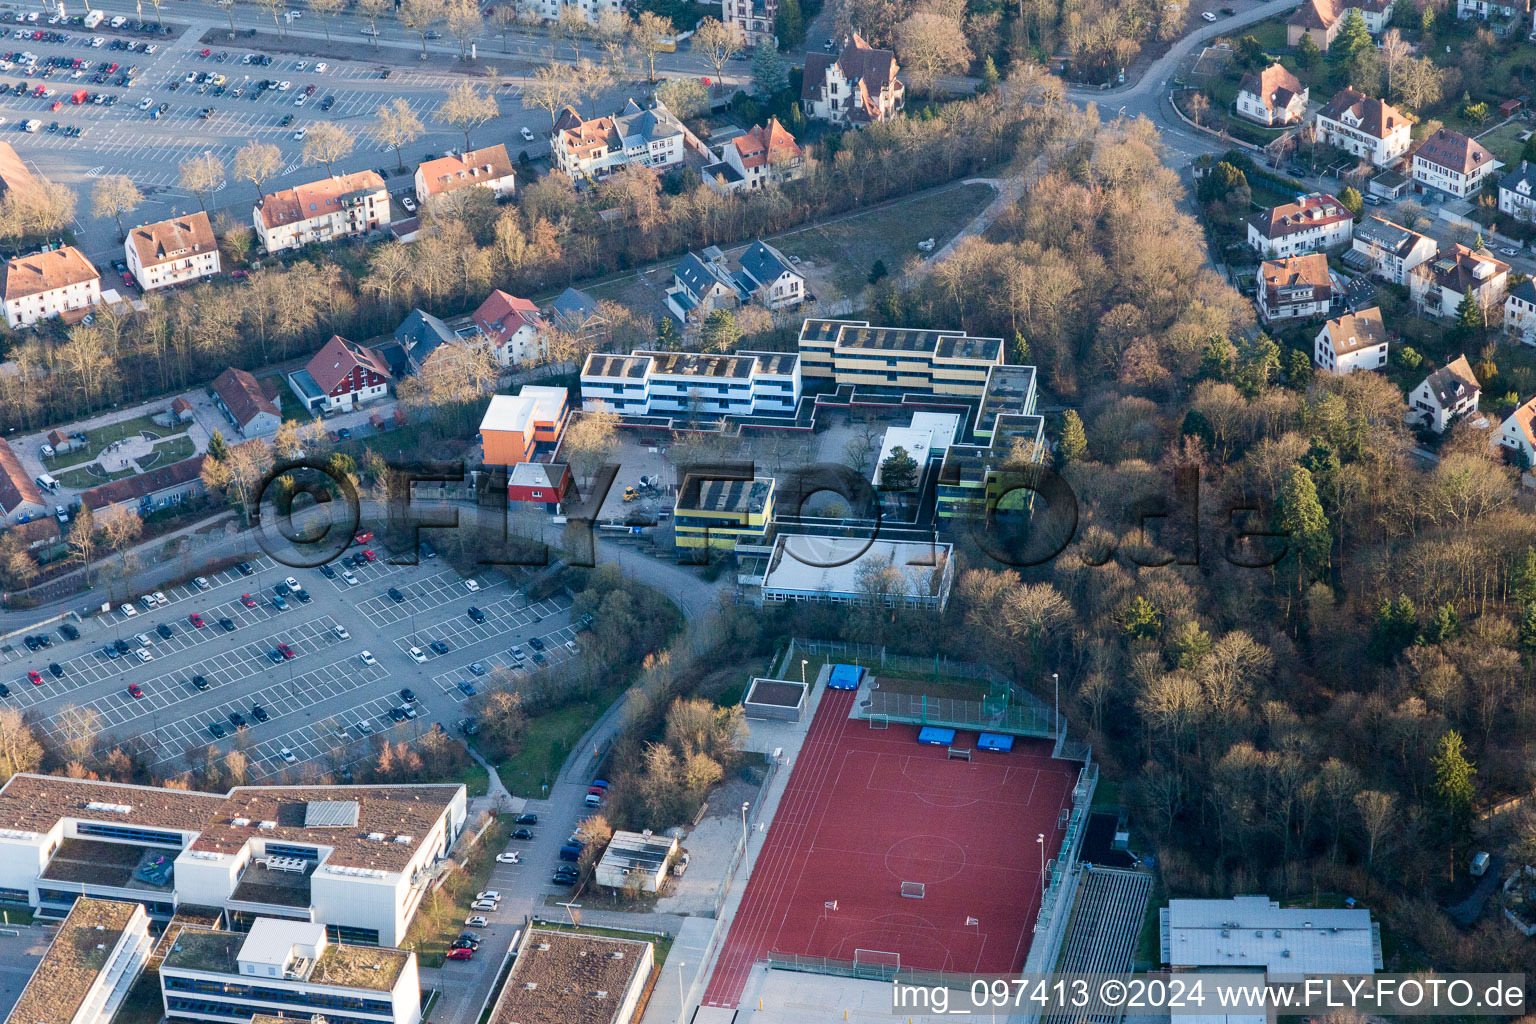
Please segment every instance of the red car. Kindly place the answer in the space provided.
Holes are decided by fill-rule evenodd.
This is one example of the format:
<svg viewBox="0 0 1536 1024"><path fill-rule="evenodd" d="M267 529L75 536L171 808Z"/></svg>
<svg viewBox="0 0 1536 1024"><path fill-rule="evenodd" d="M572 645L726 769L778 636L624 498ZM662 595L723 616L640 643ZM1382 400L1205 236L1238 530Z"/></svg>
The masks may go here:
<svg viewBox="0 0 1536 1024"><path fill-rule="evenodd" d="M199 50L199 57L203 58L207 58L211 56L211 49L206 48Z"/></svg>
<svg viewBox="0 0 1536 1024"><path fill-rule="evenodd" d="M241 603L248 608L255 608L257 603L250 593L246 593L241 595Z"/></svg>
<svg viewBox="0 0 1536 1024"><path fill-rule="evenodd" d="M369 543L374 537L374 533L370 531L364 531L354 536L354 541L360 545Z"/></svg>
<svg viewBox="0 0 1536 1024"><path fill-rule="evenodd" d="M377 557L374 551L370 549L364 549L363 554L366 561L371 563L377 560Z"/></svg>
<svg viewBox="0 0 1536 1024"><path fill-rule="evenodd" d="M448 959L463 961L468 961L472 960L474 951L469 948L453 948L446 955Z"/></svg>
<svg viewBox="0 0 1536 1024"><path fill-rule="evenodd" d="M41 674L36 670L28 670L27 676L31 683L36 686L40 686L43 681Z"/></svg>
<svg viewBox="0 0 1536 1024"><path fill-rule="evenodd" d="M56 112L62 108L62 101L56 101L51 105L50 110Z"/></svg>
<svg viewBox="0 0 1536 1024"><path fill-rule="evenodd" d="M200 628L204 627L205 623L203 617L198 613L195 612L188 615L189 622L194 626Z"/></svg>
<svg viewBox="0 0 1536 1024"><path fill-rule="evenodd" d="M143 698L144 694L138 684L130 684L127 688L127 692L132 698L139 699Z"/></svg>
<svg viewBox="0 0 1536 1024"><path fill-rule="evenodd" d="M244 270L235 270L230 272L231 279L243 279L248 277L248 272Z"/></svg>
<svg viewBox="0 0 1536 1024"><path fill-rule="evenodd" d="M295 655L293 649L285 643L279 643L276 648L285 660L292 659Z"/></svg>

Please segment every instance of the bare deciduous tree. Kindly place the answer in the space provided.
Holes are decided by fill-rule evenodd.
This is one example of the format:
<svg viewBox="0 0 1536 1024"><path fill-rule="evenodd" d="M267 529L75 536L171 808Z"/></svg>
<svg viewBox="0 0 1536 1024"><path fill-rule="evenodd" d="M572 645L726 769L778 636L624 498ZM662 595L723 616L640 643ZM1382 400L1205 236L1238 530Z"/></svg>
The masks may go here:
<svg viewBox="0 0 1536 1024"><path fill-rule="evenodd" d="M446 98L434 111L434 116L440 121L464 132L466 152L470 147L470 131L499 117L499 106L493 95L473 82L463 81L451 87Z"/></svg>
<svg viewBox="0 0 1536 1024"><path fill-rule="evenodd" d="M378 144L392 148L397 153L397 169L404 170L402 149L404 145L409 144L419 138L424 133L424 125L404 98L398 97L377 109L375 122L368 130L369 137Z"/></svg>
<svg viewBox="0 0 1536 1024"><path fill-rule="evenodd" d="M179 165L179 186L194 193L199 200L200 206L206 213L206 199L208 195L222 187L226 179L224 162L210 151L205 151L202 155L189 158Z"/></svg>
<svg viewBox="0 0 1536 1024"><path fill-rule="evenodd" d="M236 177L250 181L255 188L259 200L262 196L264 182L281 173L284 166L284 161L281 149L277 145L252 140L235 153L233 170Z"/></svg>
<svg viewBox="0 0 1536 1024"><path fill-rule="evenodd" d="M356 0L355 11L368 21L369 35L377 51L378 45L378 19L391 9L391 0Z"/></svg>
<svg viewBox="0 0 1536 1024"><path fill-rule="evenodd" d="M964 69L971 59L971 53L961 26L956 19L931 11L917 11L898 25L896 31L896 48L908 70L909 77L914 88L921 92L931 92L938 77Z"/></svg>
<svg viewBox="0 0 1536 1024"><path fill-rule="evenodd" d="M127 175L106 175L99 178L92 190L92 214L98 217L113 216L117 223L120 236L124 234L122 215L136 209L144 201L144 196Z"/></svg>
<svg viewBox="0 0 1536 1024"><path fill-rule="evenodd" d="M328 43L330 42L329 29L330 23L340 14L346 0L308 0L308 11L320 19Z"/></svg>
<svg viewBox="0 0 1536 1024"><path fill-rule="evenodd" d="M676 33L676 29L671 19L649 11L642 11L632 29L633 38L646 59L648 79L653 84L656 80L655 65L657 55Z"/></svg>
<svg viewBox="0 0 1536 1024"><path fill-rule="evenodd" d="M353 151L355 140L350 130L339 123L330 121L321 121L310 127L306 134L302 151L302 160L305 165L324 163L329 174L334 174L334 163L349 156Z"/></svg>
<svg viewBox="0 0 1536 1024"><path fill-rule="evenodd" d="M739 27L734 24L726 24L713 17L706 17L697 24L691 45L692 51L698 55L705 66L714 70L717 78L723 77L726 64L746 47L745 38Z"/></svg>
<svg viewBox="0 0 1536 1024"><path fill-rule="evenodd" d="M553 63L539 66L521 88L520 93L524 105L543 110L549 114L552 127L563 110L579 100L581 93L568 68Z"/></svg>
<svg viewBox="0 0 1536 1024"><path fill-rule="evenodd" d="M422 56L426 55L427 34L431 27L447 13L442 0L403 0L397 10L397 17L401 25L409 31L418 35L420 39Z"/></svg>

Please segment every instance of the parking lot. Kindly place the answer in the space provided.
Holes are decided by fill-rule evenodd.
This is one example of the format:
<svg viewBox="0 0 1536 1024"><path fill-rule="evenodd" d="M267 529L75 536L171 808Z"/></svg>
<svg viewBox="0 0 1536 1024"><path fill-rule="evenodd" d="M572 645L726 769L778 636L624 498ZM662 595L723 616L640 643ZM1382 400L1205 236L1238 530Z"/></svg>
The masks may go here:
<svg viewBox="0 0 1536 1024"><path fill-rule="evenodd" d="M374 546L376 561L343 567L359 582L347 584L339 561L332 580L317 569L294 569L253 557L249 577L233 569L207 577L207 590L192 584L164 590L165 604L127 616L118 608L82 623L80 639L69 641L54 630L52 647L31 653L19 644L5 656L9 699L60 740L78 734L82 720L92 716L104 735L117 739L142 737L152 763L169 774L184 770L206 745L245 751L253 778L332 769L340 749L349 761L370 752L372 738L392 732L406 739L435 723L454 729L466 696L456 683L472 663L514 666L509 650L538 635L551 665L574 656L566 648L570 600L564 596L531 604L505 581L476 577L474 592L458 573L435 559L413 566L390 564L385 548ZM108 659L104 649L121 639L131 653ZM407 652L420 645L434 664L417 664ZM303 604L285 581L291 577L312 597ZM401 698L401 688L413 688L419 696L413 707ZM474 622L467 613L471 605L484 611L484 622ZM279 588L288 608L279 611L272 599ZM448 645L446 656L430 650L434 639ZM59 663L64 675L55 679L46 666ZM40 672L41 685L28 681L27 670ZM132 652L141 648L152 655L147 663ZM194 612L203 618L202 628L188 621ZM163 623L172 634L165 638L155 628ZM388 596L391 586L402 594L399 602ZM442 672L449 661L464 669Z"/></svg>

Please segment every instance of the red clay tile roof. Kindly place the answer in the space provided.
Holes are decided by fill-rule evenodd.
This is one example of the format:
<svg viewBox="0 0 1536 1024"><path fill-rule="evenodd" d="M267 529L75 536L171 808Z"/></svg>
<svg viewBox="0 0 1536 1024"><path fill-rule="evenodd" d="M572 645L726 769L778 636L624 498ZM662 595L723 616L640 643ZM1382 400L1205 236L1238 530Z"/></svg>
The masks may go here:
<svg viewBox="0 0 1536 1024"><path fill-rule="evenodd" d="M366 170L345 175L338 175L264 196L259 206L264 224L269 228L276 227L330 214L336 212L340 198L356 193L384 191L386 186L383 180L375 171Z"/></svg>
<svg viewBox="0 0 1536 1024"><path fill-rule="evenodd" d="M496 288L472 314L472 320L488 335L502 340L514 333L525 324L538 328L542 326L543 320L535 304L528 300L513 296L502 290Z"/></svg>
<svg viewBox="0 0 1536 1024"><path fill-rule="evenodd" d="M1326 256L1319 252L1275 261L1264 261L1261 266L1261 279L1271 303L1277 300L1279 289L1312 286L1314 300L1320 300L1319 290L1326 294L1332 291Z"/></svg>
<svg viewBox="0 0 1536 1024"><path fill-rule="evenodd" d="M787 161L802 155L802 150L793 137L776 118L771 118L766 126L755 126L746 134L738 137L731 142L737 151L743 167L750 168Z"/></svg>
<svg viewBox="0 0 1536 1024"><path fill-rule="evenodd" d="M1248 221L1266 238L1275 239L1315 227L1333 225L1353 218L1352 213L1334 196L1327 194L1314 194L1306 196L1295 202L1274 207L1251 216Z"/></svg>
<svg viewBox="0 0 1536 1024"><path fill-rule="evenodd" d="M595 153L617 148L620 144L614 117L604 116L586 120L573 108L567 107L562 112L554 128L555 132L562 134L567 147L577 159L587 159Z"/></svg>
<svg viewBox="0 0 1536 1024"><path fill-rule="evenodd" d="M1328 30L1340 16L1331 0L1306 0L1291 16L1287 22L1288 26L1298 27L1307 30Z"/></svg>
<svg viewBox="0 0 1536 1024"><path fill-rule="evenodd" d="M1363 349L1379 345L1387 340L1381 312L1377 306L1353 313L1347 313L1335 319L1328 320L1325 325L1335 354L1341 356Z"/></svg>
<svg viewBox="0 0 1536 1024"><path fill-rule="evenodd" d="M1466 175L1475 170L1491 166L1496 162L1492 153L1474 140L1461 133L1441 128L1428 138L1424 140L1414 154L1414 158Z"/></svg>
<svg viewBox="0 0 1536 1024"><path fill-rule="evenodd" d="M8 263L5 284L5 300L10 300L40 294L73 285L99 279L99 271L73 246L65 246L58 249L15 258Z"/></svg>
<svg viewBox="0 0 1536 1024"><path fill-rule="evenodd" d="M199 480L206 454L199 454L192 458L130 477L114 481L80 493L80 500L94 511L110 505L137 500L169 488L184 485Z"/></svg>
<svg viewBox="0 0 1536 1024"><path fill-rule="evenodd" d="M417 168L429 195L441 195L464 187L491 182L514 175L513 167L504 144L466 152L461 156L448 156L425 162Z"/></svg>
<svg viewBox="0 0 1536 1024"><path fill-rule="evenodd" d="M1375 138L1385 139L1395 130L1411 124L1408 118L1389 104L1378 99L1369 97L1351 88L1345 88L1336 94L1320 112L1318 116L1343 123L1347 113L1358 121L1358 130Z"/></svg>
<svg viewBox="0 0 1536 1024"><path fill-rule="evenodd" d="M259 382L247 371L231 367L222 372L213 382L212 388L237 422L242 428L260 413L264 412L281 417L277 406L264 392Z"/></svg>
<svg viewBox="0 0 1536 1024"><path fill-rule="evenodd" d="M1306 90L1296 77L1281 64L1275 63L1256 76L1251 73L1244 76L1240 84L1240 90L1259 97L1270 111L1287 108L1293 98L1302 94Z"/></svg>
<svg viewBox="0 0 1536 1024"><path fill-rule="evenodd" d="M0 438L0 507L8 513L14 512L22 503L45 504L41 494L31 477L29 477L9 443Z"/></svg>
<svg viewBox="0 0 1536 1024"><path fill-rule="evenodd" d="M137 252L141 266L148 267L213 250L217 243L206 212L199 212L137 227L130 231L129 239Z"/></svg>
<svg viewBox="0 0 1536 1024"><path fill-rule="evenodd" d="M391 375L387 363L377 351L366 346L350 342L335 334L311 360L305 367L325 394L329 393L359 365L388 379Z"/></svg>

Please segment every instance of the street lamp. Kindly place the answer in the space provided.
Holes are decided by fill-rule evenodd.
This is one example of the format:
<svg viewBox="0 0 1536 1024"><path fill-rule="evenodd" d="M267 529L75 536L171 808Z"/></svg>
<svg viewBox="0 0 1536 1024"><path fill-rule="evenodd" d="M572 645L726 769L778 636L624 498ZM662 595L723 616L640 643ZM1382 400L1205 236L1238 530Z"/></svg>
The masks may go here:
<svg viewBox="0 0 1536 1024"><path fill-rule="evenodd" d="M743 833L743 847L744 853L746 848L748 839L747 812L750 807L750 801L744 801L741 806Z"/></svg>
<svg viewBox="0 0 1536 1024"><path fill-rule="evenodd" d="M1059 699L1059 673L1052 672L1053 684L1053 728L1060 730Z"/></svg>
<svg viewBox="0 0 1536 1024"><path fill-rule="evenodd" d="M1044 847L1045 835L1042 833L1037 835L1037 843L1040 852L1041 890L1043 899L1046 889L1045 860L1045 852Z"/></svg>
<svg viewBox="0 0 1536 1024"><path fill-rule="evenodd" d="M802 659L800 664L802 677L802 685L806 685L806 668L808 664L808 659Z"/></svg>
<svg viewBox="0 0 1536 1024"><path fill-rule="evenodd" d="M684 1009L683 968L686 966L686 962L681 961L677 964L678 970L679 999L680 1003L679 1020Z"/></svg>

